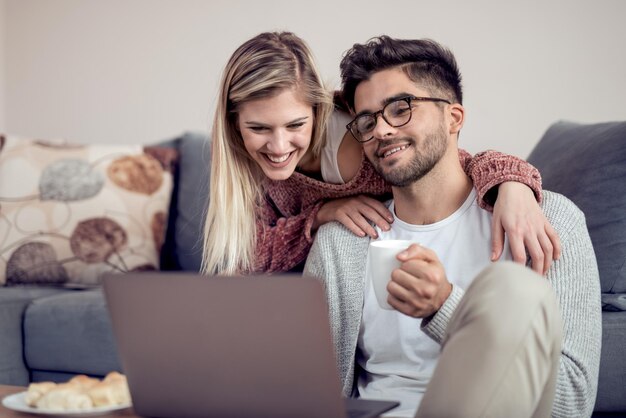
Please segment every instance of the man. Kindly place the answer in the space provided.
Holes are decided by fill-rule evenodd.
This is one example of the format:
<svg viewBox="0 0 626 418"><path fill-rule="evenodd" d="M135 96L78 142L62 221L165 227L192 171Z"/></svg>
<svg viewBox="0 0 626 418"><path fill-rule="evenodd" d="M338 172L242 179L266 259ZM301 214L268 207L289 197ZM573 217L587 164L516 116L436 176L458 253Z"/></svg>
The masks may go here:
<svg viewBox="0 0 626 418"><path fill-rule="evenodd" d="M398 399L402 402L400 414L423 416L564 416L591 416L597 388L601 336L600 293L597 265L583 215L567 198L544 191L542 210L561 238L562 256L550 267L545 278L518 264L507 261L490 263L491 214L479 208L470 180L459 165L457 142L465 117L459 71L452 53L431 40L398 40L384 36L350 49L341 63L344 98L356 116L348 127L377 171L393 186L393 198L389 207L395 218L390 231L377 231L380 239L409 239L422 245L413 245L397 257L403 265L394 271L387 288L393 310L380 309L374 296L367 266L369 238L356 237L338 223L325 224L318 232L305 267L305 275L321 278L325 285L344 394L372 398Z"/></svg>

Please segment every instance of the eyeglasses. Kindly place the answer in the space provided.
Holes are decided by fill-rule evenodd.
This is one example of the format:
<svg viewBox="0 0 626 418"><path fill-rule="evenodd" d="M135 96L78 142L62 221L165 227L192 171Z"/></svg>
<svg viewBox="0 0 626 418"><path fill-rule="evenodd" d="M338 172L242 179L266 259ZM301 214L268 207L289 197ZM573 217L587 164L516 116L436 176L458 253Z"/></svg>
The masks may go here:
<svg viewBox="0 0 626 418"><path fill-rule="evenodd" d="M445 99L428 97L423 97L408 96L399 98L388 103L379 111L372 113L359 115L346 126L353 136L358 142L363 143L370 141L373 137L372 132L377 125L378 115L382 116L386 123L395 128L403 126L409 123L411 119L413 107L412 102L422 101L423 102L443 102L451 105L451 102Z"/></svg>

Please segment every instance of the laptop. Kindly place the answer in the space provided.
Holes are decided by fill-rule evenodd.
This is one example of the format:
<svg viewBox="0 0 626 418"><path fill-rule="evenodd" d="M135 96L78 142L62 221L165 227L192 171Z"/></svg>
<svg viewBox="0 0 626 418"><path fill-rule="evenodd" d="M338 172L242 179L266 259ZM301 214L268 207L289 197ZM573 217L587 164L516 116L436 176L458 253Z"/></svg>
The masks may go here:
<svg viewBox="0 0 626 418"><path fill-rule="evenodd" d="M333 417L375 417L397 406L398 402L342 398L330 332L326 300L321 283L316 280L293 275L234 277L209 277L185 273L143 273L107 274L103 279L103 286L123 371L127 377L135 412L143 416L163 418L252 417L326 418Z"/></svg>

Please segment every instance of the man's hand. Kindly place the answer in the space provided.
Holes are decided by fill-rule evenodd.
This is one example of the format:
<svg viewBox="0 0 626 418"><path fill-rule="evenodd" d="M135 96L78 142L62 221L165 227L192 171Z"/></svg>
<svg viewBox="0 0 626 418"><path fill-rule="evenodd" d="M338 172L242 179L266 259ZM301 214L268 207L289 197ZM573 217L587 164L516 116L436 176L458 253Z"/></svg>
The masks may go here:
<svg viewBox="0 0 626 418"><path fill-rule="evenodd" d="M492 221L492 261L499 259L502 253L504 245L504 233L508 236L512 254L514 261L522 264L526 264L526 254L528 253L532 260L532 270L545 275L553 260L560 258L561 248L560 240L556 232L545 217L531 189L524 184L513 182L505 182L499 186L498 197L495 203Z"/></svg>
<svg viewBox="0 0 626 418"><path fill-rule="evenodd" d="M452 286L447 279L444 268L433 250L414 244L396 256L402 263L401 267L392 272L391 280L387 286L389 294L388 303L397 310L409 316L420 318L431 316L439 310L452 291Z"/></svg>
<svg viewBox="0 0 626 418"><path fill-rule="evenodd" d="M362 195L331 200L324 204L320 209L313 224L313 231L326 222L337 221L341 223L356 235L363 237L367 235L375 239L379 237L376 232L369 222L371 221L384 231L389 230L391 221L393 223L393 216L386 206L381 202L371 197Z"/></svg>

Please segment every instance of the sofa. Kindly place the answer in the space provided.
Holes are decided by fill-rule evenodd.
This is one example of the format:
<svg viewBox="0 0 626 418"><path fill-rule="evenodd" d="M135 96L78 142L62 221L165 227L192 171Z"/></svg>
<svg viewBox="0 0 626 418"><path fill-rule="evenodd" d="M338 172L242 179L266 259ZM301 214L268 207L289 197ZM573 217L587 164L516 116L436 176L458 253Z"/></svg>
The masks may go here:
<svg viewBox="0 0 626 418"><path fill-rule="evenodd" d="M80 373L103 377L108 371L121 369L101 288L97 286L68 286L64 284L48 285L43 279L41 284L21 284L0 286L0 384L26 385L31 381L65 381L72 375ZM200 271L203 215L207 202L210 159L210 147L203 133L186 133L178 137L154 144L157 150L174 150L176 158L168 217L166 230L159 256L160 270ZM112 151L119 152L114 146ZM95 201L94 206L102 203Z"/></svg>
<svg viewBox="0 0 626 418"><path fill-rule="evenodd" d="M626 416L626 355L621 351L626 345L626 121L597 124L579 124L568 122L557 122L548 129L527 159L542 172L544 188L565 194L585 212L600 271L603 307L603 343L598 392L594 416ZM103 295L98 287L80 290L46 285L0 286L0 384L25 385L29 382L46 380L61 381L77 373L101 376L112 370L121 370ZM165 238L160 253L160 269L165 270L198 271L200 266L202 217L206 203L210 150L203 134L189 133L158 144L178 151Z"/></svg>
<svg viewBox="0 0 626 418"><path fill-rule="evenodd" d="M559 121L551 126L526 159L540 170L544 188L567 196L585 213L587 225L597 259L602 291L602 345L598 391L595 408L595 416L616 416L607 413L619 411L621 416L626 416L626 177L626 122L614 122L591 124L582 124L565 121Z"/></svg>

